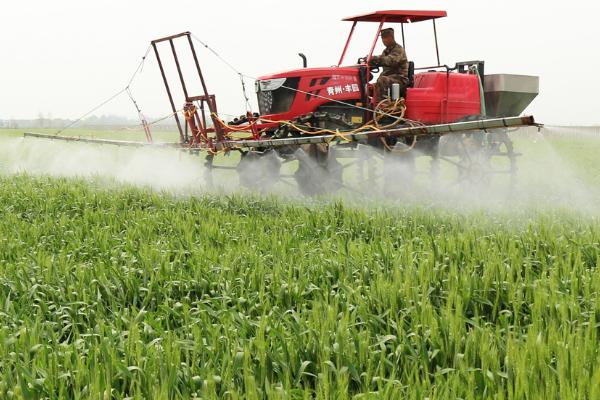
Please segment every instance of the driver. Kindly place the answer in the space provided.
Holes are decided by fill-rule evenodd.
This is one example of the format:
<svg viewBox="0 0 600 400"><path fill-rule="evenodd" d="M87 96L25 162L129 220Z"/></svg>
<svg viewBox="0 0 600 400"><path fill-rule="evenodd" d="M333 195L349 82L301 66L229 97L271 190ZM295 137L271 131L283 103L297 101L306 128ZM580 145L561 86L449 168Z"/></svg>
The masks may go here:
<svg viewBox="0 0 600 400"><path fill-rule="evenodd" d="M381 37L382 43L386 46L381 56L373 56L370 63L375 66L381 66L383 69L377 81L376 85L377 99L381 100L389 96L388 91L393 83L399 83L401 88L406 86L408 82L408 60L404 48L395 42L394 35L394 31L392 27L381 30Z"/></svg>

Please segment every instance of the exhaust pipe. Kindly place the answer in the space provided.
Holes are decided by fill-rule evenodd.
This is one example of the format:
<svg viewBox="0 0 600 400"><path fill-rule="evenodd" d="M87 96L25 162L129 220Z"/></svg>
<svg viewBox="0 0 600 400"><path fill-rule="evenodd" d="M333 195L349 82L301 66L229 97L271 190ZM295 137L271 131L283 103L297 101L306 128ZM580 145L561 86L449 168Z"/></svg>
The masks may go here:
<svg viewBox="0 0 600 400"><path fill-rule="evenodd" d="M298 55L302 58L303 62L303 68L307 68L307 60L306 56L302 53L298 53Z"/></svg>

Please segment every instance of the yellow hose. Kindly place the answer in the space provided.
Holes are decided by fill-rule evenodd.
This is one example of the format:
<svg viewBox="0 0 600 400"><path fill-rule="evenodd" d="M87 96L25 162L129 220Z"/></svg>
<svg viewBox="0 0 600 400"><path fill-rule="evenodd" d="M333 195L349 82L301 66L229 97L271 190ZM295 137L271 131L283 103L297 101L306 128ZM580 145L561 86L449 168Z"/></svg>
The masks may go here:
<svg viewBox="0 0 600 400"><path fill-rule="evenodd" d="M349 131L343 133L338 130L326 129L320 129L315 131L311 131L303 128L288 120L283 120L277 121L275 120L261 119L261 121L269 123L277 123L283 125L290 126L302 134L311 135L329 134L332 135L332 139L339 138L347 142L353 141L346 136L351 135L359 132L371 130L382 130L394 127L403 122L413 126L424 126L420 122L409 120L404 117L406 110L405 99L401 98L394 101L388 99L384 99L377 104L374 110L375 117L369 123ZM224 128L234 132L248 132L248 129L257 124L257 121L253 121L247 126L241 127L228 125L214 113L210 116ZM385 138L380 138L386 150L397 152L407 152L411 150L416 146L417 139L414 135L412 143L408 148L401 150L395 150L386 143ZM396 118L395 122L385 125L381 125L380 120L385 116L391 116ZM240 138L242 140L247 139L251 139L252 137ZM266 131L262 129L261 133Z"/></svg>

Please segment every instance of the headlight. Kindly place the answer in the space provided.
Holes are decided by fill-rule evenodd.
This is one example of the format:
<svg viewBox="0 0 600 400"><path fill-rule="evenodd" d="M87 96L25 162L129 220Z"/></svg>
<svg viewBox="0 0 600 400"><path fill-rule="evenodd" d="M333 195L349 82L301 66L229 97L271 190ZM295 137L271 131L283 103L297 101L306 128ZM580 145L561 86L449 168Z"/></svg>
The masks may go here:
<svg viewBox="0 0 600 400"><path fill-rule="evenodd" d="M276 79L272 79L262 80L258 81L260 88L261 91L272 91L277 89L281 87L284 83L286 79L287 78L274 78Z"/></svg>

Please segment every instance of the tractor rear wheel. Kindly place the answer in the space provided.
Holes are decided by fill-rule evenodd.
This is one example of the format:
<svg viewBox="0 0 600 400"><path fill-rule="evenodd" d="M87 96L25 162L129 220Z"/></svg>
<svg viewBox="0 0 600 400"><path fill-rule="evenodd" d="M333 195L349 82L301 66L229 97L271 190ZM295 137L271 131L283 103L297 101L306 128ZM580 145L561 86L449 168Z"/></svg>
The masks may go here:
<svg viewBox="0 0 600 400"><path fill-rule="evenodd" d="M440 141L440 146L438 151L437 158L453 165L457 168L457 176L452 185L486 187L496 180L496 176L507 176L510 187L514 185L516 178L517 167L516 163L518 154L515 153L513 144L505 129L489 131L478 131L446 135Z"/></svg>

